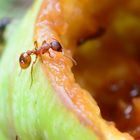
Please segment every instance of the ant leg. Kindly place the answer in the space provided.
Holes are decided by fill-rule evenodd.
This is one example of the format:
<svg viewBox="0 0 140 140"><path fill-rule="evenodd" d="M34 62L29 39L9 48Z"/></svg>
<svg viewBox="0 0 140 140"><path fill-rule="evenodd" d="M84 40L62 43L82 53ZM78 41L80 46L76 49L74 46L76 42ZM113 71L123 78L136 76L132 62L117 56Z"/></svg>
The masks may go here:
<svg viewBox="0 0 140 140"><path fill-rule="evenodd" d="M47 43L45 39L42 44L42 46Z"/></svg>
<svg viewBox="0 0 140 140"><path fill-rule="evenodd" d="M19 77L21 75L22 71L22 69L20 69L20 71L18 75Z"/></svg>
<svg viewBox="0 0 140 140"><path fill-rule="evenodd" d="M38 56L36 54L36 57L32 64L31 69L31 80L30 89L32 87L33 79L33 68L37 60Z"/></svg>
<svg viewBox="0 0 140 140"><path fill-rule="evenodd" d="M39 42L35 41L34 42L35 49L39 48L38 47L38 43Z"/></svg>
<svg viewBox="0 0 140 140"><path fill-rule="evenodd" d="M38 43L39 42L35 41L34 42L35 49L39 48L38 47ZM46 45L46 43L45 39L42 44L42 47L45 43Z"/></svg>

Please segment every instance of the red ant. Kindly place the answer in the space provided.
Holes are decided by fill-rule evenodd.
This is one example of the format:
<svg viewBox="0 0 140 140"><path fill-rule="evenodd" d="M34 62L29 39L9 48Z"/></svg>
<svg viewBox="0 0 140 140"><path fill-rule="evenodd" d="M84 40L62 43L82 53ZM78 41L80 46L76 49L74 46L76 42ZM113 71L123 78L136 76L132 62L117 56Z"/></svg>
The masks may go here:
<svg viewBox="0 0 140 140"><path fill-rule="evenodd" d="M61 45L58 41L55 40L53 41L49 44L45 41L43 42L41 47L38 47L38 44L36 40L34 43L35 47L36 48L32 50L28 50L28 51L21 54L19 60L20 65L21 69L25 69L29 67L31 63L31 55L36 55L36 57L34 61L33 62L31 69L31 86L32 84L33 79L32 76L33 67L37 60L38 56L42 57L41 56L41 55L47 52L48 52L51 58L51 55L49 51L49 49L51 49L58 52L62 52L64 56L64 52L63 49ZM66 56L67 57L71 59L74 63L76 66L76 61L70 57Z"/></svg>

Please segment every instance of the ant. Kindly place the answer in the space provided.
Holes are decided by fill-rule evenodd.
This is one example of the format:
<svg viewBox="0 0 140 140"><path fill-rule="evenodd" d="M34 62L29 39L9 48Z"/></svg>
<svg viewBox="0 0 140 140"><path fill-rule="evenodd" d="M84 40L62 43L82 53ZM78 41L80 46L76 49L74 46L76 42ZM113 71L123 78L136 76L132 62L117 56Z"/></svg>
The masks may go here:
<svg viewBox="0 0 140 140"><path fill-rule="evenodd" d="M39 48L38 45L37 41L34 42L35 48L36 49L30 50L29 50L25 52L20 55L19 62L21 69L25 69L29 67L31 63L32 59L31 60L31 55L35 55L36 57L34 61L33 62L31 69L31 86L32 84L33 79L32 77L33 67L37 60L38 56L40 56L40 57L47 52L48 52L50 57L52 57L49 51L49 49L51 49L58 52L62 52L64 56L68 57L70 59L74 62L75 66L77 64L75 60L72 58L68 56L64 55L64 51L61 45L58 41L54 40L49 44L45 41L44 40L42 44Z"/></svg>

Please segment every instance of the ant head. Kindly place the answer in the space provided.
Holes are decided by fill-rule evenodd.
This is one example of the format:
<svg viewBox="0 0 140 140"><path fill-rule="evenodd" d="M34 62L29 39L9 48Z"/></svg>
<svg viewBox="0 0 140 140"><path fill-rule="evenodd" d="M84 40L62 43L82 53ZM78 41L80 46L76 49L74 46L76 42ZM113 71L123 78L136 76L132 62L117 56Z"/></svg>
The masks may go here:
<svg viewBox="0 0 140 140"><path fill-rule="evenodd" d="M62 52L62 47L60 43L57 41L55 40L50 43L51 47L54 51Z"/></svg>
<svg viewBox="0 0 140 140"><path fill-rule="evenodd" d="M25 69L29 67L31 62L31 58L30 54L29 54L26 52L25 52L21 54L19 59L20 67L23 69Z"/></svg>

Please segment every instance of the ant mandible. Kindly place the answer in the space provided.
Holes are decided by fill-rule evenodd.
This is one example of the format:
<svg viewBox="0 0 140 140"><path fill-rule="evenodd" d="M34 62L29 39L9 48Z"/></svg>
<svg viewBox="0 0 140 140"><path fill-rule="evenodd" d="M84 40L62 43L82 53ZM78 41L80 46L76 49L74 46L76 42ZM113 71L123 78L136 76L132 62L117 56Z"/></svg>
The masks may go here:
<svg viewBox="0 0 140 140"><path fill-rule="evenodd" d="M68 56L64 55L64 53L63 49L61 45L58 41L54 40L49 44L48 44L45 40L39 48L38 45L37 41L34 42L35 48L36 49L30 50L29 50L25 52L20 55L19 62L21 69L25 69L29 67L31 63L32 59L31 60L31 55L35 55L36 57L34 61L33 62L31 69L31 84L32 86L32 82L33 80L32 75L33 67L37 60L38 56L42 57L41 56L45 53L48 52L51 58L51 55L49 51L49 49L51 49L58 52L62 52L64 56L65 56L71 59L74 63L76 66L76 61L72 58Z"/></svg>

